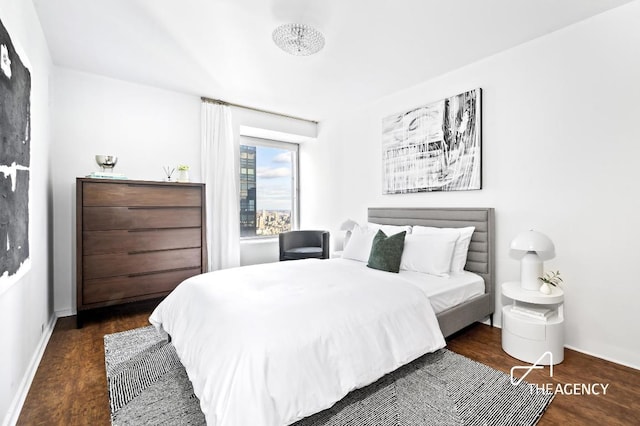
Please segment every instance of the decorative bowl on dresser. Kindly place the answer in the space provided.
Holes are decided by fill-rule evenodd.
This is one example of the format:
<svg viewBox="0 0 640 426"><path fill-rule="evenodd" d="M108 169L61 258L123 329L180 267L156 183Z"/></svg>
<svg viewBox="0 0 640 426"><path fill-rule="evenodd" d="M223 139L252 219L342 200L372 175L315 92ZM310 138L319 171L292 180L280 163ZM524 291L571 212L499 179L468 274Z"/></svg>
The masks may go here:
<svg viewBox="0 0 640 426"><path fill-rule="evenodd" d="M205 185L197 183L178 183L76 178L77 242L77 326L82 327L82 314L91 309L166 296L183 280L206 271L205 214Z"/></svg>

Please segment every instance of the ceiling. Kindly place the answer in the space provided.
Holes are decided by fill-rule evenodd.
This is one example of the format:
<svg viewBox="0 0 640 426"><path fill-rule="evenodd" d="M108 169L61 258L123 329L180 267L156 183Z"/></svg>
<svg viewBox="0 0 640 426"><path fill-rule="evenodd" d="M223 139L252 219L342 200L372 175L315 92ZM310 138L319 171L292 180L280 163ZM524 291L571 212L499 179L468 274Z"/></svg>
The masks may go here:
<svg viewBox="0 0 640 426"><path fill-rule="evenodd" d="M620 5L631 0L243 0L33 0L56 65L106 76L317 120L411 86ZM278 25L289 22L312 24L325 35L326 47L316 55L305 57L290 56L272 43L271 34Z"/></svg>

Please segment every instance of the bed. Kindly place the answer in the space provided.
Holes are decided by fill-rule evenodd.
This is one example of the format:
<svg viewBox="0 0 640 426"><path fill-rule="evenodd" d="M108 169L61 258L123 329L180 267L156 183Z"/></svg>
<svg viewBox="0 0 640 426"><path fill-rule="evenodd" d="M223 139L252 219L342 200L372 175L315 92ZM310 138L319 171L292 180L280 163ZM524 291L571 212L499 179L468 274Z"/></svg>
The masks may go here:
<svg viewBox="0 0 640 426"><path fill-rule="evenodd" d="M430 226L442 228L461 228L469 226L475 227L469 248L465 270L477 274L483 278L485 286L485 292L481 296L455 306L437 314L437 318L444 336L447 337L460 330L478 321L488 318L493 326L493 316L495 305L494 238L495 234L494 225L494 208L368 208L368 221L383 224L393 225Z"/></svg>
<svg viewBox="0 0 640 426"><path fill-rule="evenodd" d="M229 269L192 277L181 284L159 305L150 318L151 323L168 333L194 387L209 426L286 425L330 407L352 390L362 387L427 353L444 347L446 336L493 313L493 282L492 251L493 217L491 209L373 209L369 210L369 220L376 223L452 227L475 226L465 267L481 276L485 291L454 307L444 304L437 314L424 288L416 284L416 275L405 273L394 274L369 268L360 262L343 259L309 259Z"/></svg>

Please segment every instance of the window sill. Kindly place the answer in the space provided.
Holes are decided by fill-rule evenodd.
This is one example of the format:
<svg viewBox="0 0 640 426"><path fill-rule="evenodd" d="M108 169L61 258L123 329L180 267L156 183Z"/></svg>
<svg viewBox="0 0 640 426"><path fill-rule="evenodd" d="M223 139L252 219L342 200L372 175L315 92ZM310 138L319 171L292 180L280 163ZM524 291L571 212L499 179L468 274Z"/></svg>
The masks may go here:
<svg viewBox="0 0 640 426"><path fill-rule="evenodd" d="M279 243L279 237L277 236L270 237L272 236L268 237L249 237L241 238L240 243L242 245L255 245L262 244Z"/></svg>

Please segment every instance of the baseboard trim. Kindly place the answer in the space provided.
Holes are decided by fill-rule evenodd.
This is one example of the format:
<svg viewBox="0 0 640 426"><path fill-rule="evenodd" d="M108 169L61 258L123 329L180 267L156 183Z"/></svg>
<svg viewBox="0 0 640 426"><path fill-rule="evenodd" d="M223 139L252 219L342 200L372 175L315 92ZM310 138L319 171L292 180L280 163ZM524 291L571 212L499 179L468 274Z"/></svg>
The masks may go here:
<svg viewBox="0 0 640 426"><path fill-rule="evenodd" d="M54 329L58 317L54 314L51 318L39 341L38 346L23 377L17 392L8 410L4 421L1 425L5 426L16 425L29 390L43 356L46 348Z"/></svg>
<svg viewBox="0 0 640 426"><path fill-rule="evenodd" d="M640 370L640 366L628 363L615 359L581 349L569 345L565 345L565 349L566 348L597 358L610 362L630 368L637 370Z"/></svg>
<svg viewBox="0 0 640 426"><path fill-rule="evenodd" d="M66 310L55 311L55 314L57 318L61 318L71 316L76 315L76 312L72 309L64 309Z"/></svg>

